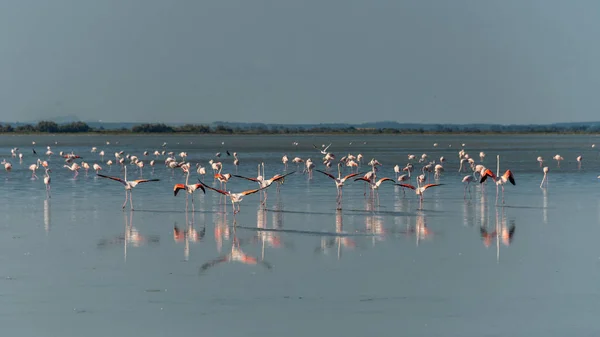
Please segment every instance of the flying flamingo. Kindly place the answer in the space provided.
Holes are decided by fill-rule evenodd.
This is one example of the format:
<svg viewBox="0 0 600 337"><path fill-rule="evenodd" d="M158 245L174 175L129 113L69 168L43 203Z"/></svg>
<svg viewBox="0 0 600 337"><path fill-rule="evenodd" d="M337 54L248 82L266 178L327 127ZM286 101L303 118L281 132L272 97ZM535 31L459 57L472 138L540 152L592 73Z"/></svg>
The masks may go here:
<svg viewBox="0 0 600 337"><path fill-rule="evenodd" d="M246 195L249 195L260 191L265 188L262 188L256 189L243 191L238 193L233 193L229 191L225 191L217 189L214 188L209 186L202 182L203 181L197 180L206 188L208 188L214 191L229 197L232 203L232 206L234 215L240 212L240 203ZM236 203L237 205L237 211L236 208Z"/></svg>
<svg viewBox="0 0 600 337"><path fill-rule="evenodd" d="M127 180L127 166L124 166L124 179L117 177L108 176L100 174L97 174L97 176L114 180L119 182L124 185L125 191L125 201L122 207L123 210L127 203L128 199L129 199L132 212L134 210L132 202L132 191L138 184L147 182L160 181L159 179L141 179L130 181Z"/></svg>
<svg viewBox="0 0 600 337"><path fill-rule="evenodd" d="M342 193L343 186L346 180L356 176L360 174L358 173L352 173L343 177L342 179L341 174L341 168L342 162L338 163L338 176L337 178L333 176L333 175L323 171L316 169L316 171L324 174L334 180L337 190L337 195L336 199L337 205L337 210L341 210L342 208Z"/></svg>
<svg viewBox="0 0 600 337"><path fill-rule="evenodd" d="M547 175L549 171L549 169L547 166L543 168L543 171L544 175L540 185L540 188L544 188L545 186L547 189L548 183L548 179Z"/></svg>
<svg viewBox="0 0 600 337"><path fill-rule="evenodd" d="M498 186L501 186L502 190L502 203L504 203L504 186L506 182L510 182L511 184L516 185L514 177L511 171L507 170L501 177L497 177L490 169L487 169L482 175L480 181L480 183L482 183L486 180L488 176L492 178L495 181L497 189L496 198L496 202L497 204L498 196Z"/></svg>

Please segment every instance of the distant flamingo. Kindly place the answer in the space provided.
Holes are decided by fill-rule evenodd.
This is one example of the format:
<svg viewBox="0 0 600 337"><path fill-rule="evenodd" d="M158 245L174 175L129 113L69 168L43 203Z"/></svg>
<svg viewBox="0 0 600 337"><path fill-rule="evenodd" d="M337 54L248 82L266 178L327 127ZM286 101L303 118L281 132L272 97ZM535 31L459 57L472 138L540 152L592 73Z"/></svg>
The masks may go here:
<svg viewBox="0 0 600 337"><path fill-rule="evenodd" d="M580 155L576 158L578 165L578 170L581 170L582 160L583 159L581 155Z"/></svg>
<svg viewBox="0 0 600 337"><path fill-rule="evenodd" d="M122 207L123 210L127 203L128 199L129 199L132 212L134 210L132 202L132 191L138 184L147 182L160 181L159 179L141 179L130 181L127 180L127 165L124 168L124 179L117 177L113 177L100 174L97 174L97 176L114 180L119 182L124 185L125 191L125 201Z"/></svg>

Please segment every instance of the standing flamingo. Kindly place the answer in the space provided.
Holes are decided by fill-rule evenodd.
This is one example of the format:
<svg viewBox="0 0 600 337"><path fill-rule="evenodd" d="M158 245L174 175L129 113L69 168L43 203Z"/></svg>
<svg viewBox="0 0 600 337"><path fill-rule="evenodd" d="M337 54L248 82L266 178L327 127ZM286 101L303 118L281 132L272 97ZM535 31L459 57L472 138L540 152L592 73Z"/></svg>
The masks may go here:
<svg viewBox="0 0 600 337"><path fill-rule="evenodd" d="M543 174L544 172L543 178L540 185L540 188L544 188L545 186L547 189L548 183L548 179L547 175L549 171L549 169L547 166L543 168Z"/></svg>
<svg viewBox="0 0 600 337"><path fill-rule="evenodd" d="M466 200L466 195L467 189L468 187L469 194L471 198L471 192L470 183L476 178L472 175L466 175L462 180L463 185L465 183L466 183L465 186L464 197Z"/></svg>
<svg viewBox="0 0 600 337"><path fill-rule="evenodd" d="M50 188L51 178L49 174L52 171L48 168L45 169L44 183L46 187L47 197L48 198L50 198L50 192L51 186Z"/></svg>
<svg viewBox="0 0 600 337"><path fill-rule="evenodd" d="M147 182L160 181L159 179L141 179L130 181L127 180L127 166L124 166L124 179L117 177L113 177L100 174L97 174L97 176L114 180L119 182L124 185L125 191L125 201L122 207L123 210L127 203L128 199L129 199L132 212L134 210L132 202L132 191L138 184Z"/></svg>

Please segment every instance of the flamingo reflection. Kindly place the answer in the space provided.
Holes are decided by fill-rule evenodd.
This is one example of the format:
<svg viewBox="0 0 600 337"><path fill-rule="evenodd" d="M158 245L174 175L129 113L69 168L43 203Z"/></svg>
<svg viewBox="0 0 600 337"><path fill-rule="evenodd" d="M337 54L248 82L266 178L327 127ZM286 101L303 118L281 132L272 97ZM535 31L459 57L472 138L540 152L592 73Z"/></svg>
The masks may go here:
<svg viewBox="0 0 600 337"><path fill-rule="evenodd" d="M192 210L191 215L191 220L189 220L188 213L188 209L186 209L186 228L183 230L178 227L177 224L174 225L173 234L174 241L178 243L184 242L184 261L189 261L190 246L190 242L195 243L200 242L204 237L206 232L206 228L204 225L201 230L197 231L194 227L195 223L195 214Z"/></svg>
<svg viewBox="0 0 600 337"><path fill-rule="evenodd" d="M232 245L230 253L203 264L200 268L201 273L212 267L225 262L231 262L235 261L250 265L255 265L259 264L263 266L268 269L272 268L271 264L265 261L260 261L255 257L249 255L242 251L239 238L237 238L235 228L233 231Z"/></svg>
<svg viewBox="0 0 600 337"><path fill-rule="evenodd" d="M124 248L124 259L126 263L127 257L127 250L128 246L139 247L146 243L159 243L159 236L145 236L141 235L139 231L133 225L133 213L135 212L130 212L128 218L127 213L124 213L124 218L125 226L124 233L117 236L111 239L101 239L98 243L98 247L101 248L116 244L123 244Z"/></svg>
<svg viewBox="0 0 600 337"><path fill-rule="evenodd" d="M485 246L490 247L493 239L496 239L497 256L497 260L499 263L500 247L500 242L506 246L509 246L512 242L516 228L514 220L511 221L510 226L507 225L507 221L504 207L502 207L501 216L497 208L496 211L495 225L493 230L488 230L486 226L481 226L480 231L481 237Z"/></svg>
<svg viewBox="0 0 600 337"><path fill-rule="evenodd" d="M49 199L45 199L44 202L44 213L43 217L44 221L44 228L47 233L50 231L51 221L50 203Z"/></svg>
<svg viewBox="0 0 600 337"><path fill-rule="evenodd" d="M316 250L316 252L321 252L327 254L328 250L333 247L337 247L337 256L338 260L341 259L342 246L349 248L355 248L356 244L354 240L347 236L339 235L332 238L322 237L321 241L321 245ZM341 209L336 211L335 228L335 232L339 234L343 234L343 218Z"/></svg>

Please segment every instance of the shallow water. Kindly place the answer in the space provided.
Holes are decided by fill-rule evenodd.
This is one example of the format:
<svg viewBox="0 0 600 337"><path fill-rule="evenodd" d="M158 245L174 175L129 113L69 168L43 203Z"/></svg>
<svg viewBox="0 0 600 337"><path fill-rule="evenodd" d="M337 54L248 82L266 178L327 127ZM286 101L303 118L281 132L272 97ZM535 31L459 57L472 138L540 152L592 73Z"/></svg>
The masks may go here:
<svg viewBox="0 0 600 337"><path fill-rule="evenodd" d="M0 315L6 335L31 336L123 336L127 335L162 336L183 331L212 336L316 335L373 336L535 336L598 335L600 252L596 240L600 234L600 205L597 189L600 160L598 149L590 146L600 139L588 136L123 136L33 136L0 136L0 153L13 164L13 171L0 173L0 260ZM439 186L426 191L422 206L412 191L385 184L379 189L379 207L365 198L363 182L348 182L344 188L342 211L336 211L334 182L316 171L312 180L300 173L288 176L278 195L275 185L269 188L266 209L261 208L258 194L246 196L234 221L230 204L213 191L195 193L195 212L185 212L186 194L173 195L173 184L186 181L181 171L166 168L161 155L153 172L142 152L158 150L165 141L167 151L188 151L188 161L206 166L216 151L222 152L223 172L236 173L226 149L240 156L239 174L256 178L256 165L264 160L267 177L282 172L281 155L311 157L322 170L321 155L311 146L332 143L330 150L338 156L362 153L367 161L374 157L383 164L377 176L394 177L393 165L406 165L408 153L448 159ZM90 164L101 161L97 153L89 153L93 145L106 152L105 160L113 159L115 150L137 155L145 161L142 177L162 180L138 185L133 192L134 212L121 210L125 192L118 182L95 177L92 170L75 178L56 154L50 158L52 181L51 199L47 199L42 179L32 180L28 165L35 163L31 142L36 141L35 150L41 155L49 144L55 153L74 151ZM462 145L478 163L480 150L487 154L482 163L496 171L496 155L500 155L501 171L512 169L517 184L505 186L505 206L496 207L495 185L474 186L465 200L457 153ZM539 189L542 174L536 156L543 156L550 169L548 189ZM236 191L256 188L256 183L232 177L226 189ZM102 165L104 174L122 176L119 167ZM22 164L9 153L16 146L25 155ZM515 227L510 242L492 233L496 230L506 233ZM128 166L128 179L141 176L134 166ZM190 235L174 239L174 226ZM552 158L556 153L566 158L559 165ZM207 176L204 181L217 188L219 183ZM583 154L582 168L574 159ZM245 261L225 261L232 255ZM297 169L291 163L287 172Z"/></svg>

